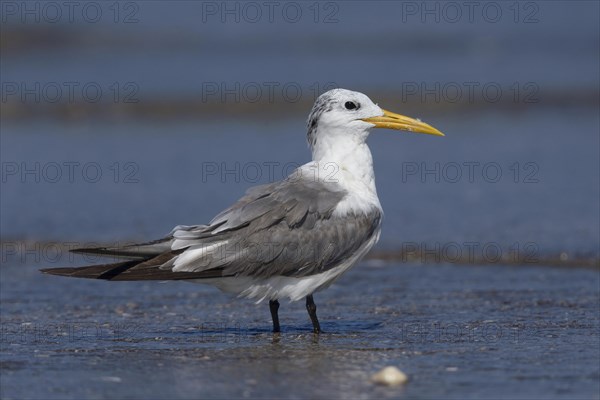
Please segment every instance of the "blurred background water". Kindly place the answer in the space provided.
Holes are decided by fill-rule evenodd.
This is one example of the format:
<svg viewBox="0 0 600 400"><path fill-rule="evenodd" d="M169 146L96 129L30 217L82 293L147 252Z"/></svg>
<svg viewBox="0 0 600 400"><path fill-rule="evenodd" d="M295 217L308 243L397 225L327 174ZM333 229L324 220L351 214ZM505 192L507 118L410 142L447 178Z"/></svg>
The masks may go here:
<svg viewBox="0 0 600 400"><path fill-rule="evenodd" d="M405 242L436 243L480 241L511 244L535 242L542 254L581 253L597 257L599 237L598 3L594 2L453 3L433 2L296 2L266 5L236 2L152 2L88 3L72 6L40 2L3 2L2 61L2 238L38 240L115 240L146 239L161 235L177 224L203 223L254 184L281 178L293 167L310 159L305 143L305 118L316 95L334 86L363 91L386 108L423 118L448 134L444 140L378 131L370 138L381 200L386 214L381 246L393 247Z"/></svg>
<svg viewBox="0 0 600 400"><path fill-rule="evenodd" d="M450 245L464 254L474 242L478 260L487 258L482 249L491 244L503 253L552 262L598 266L600 235L599 3L594 1L453 2L371 1L311 2L199 2L189 1L57 2L1 0L1 90L0 133L2 176L0 199L2 254L2 319L20 324L27 309L26 289L16 284L23 280L39 293L32 304L56 302L47 318L58 318L69 300L49 297L48 278L33 277L37 269L50 263L80 265L64 254L53 258L34 243L110 243L152 239L164 235L175 225L205 223L254 184L280 179L294 167L308 161L305 121L316 95L338 86L361 91L385 108L425 120L447 134L445 138L377 130L370 137L379 194L386 215L378 252L391 252L417 248L437 252ZM585 304L583 318L593 321L586 334L597 345L597 269L580 280L582 297L570 304ZM568 269L545 280L536 268L531 290L545 291L545 284L567 279ZM381 279L414 281L416 275L390 267ZM597 367L588 360L576 371L593 370L585 379L597 379ZM439 269L438 286L454 273L452 269ZM571 397L576 391L558 389L546 395ZM565 312L559 307L548 314L550 319ZM85 286L103 293L105 286ZM586 394L599 397L589 386ZM186 297L197 288L181 291Z"/></svg>

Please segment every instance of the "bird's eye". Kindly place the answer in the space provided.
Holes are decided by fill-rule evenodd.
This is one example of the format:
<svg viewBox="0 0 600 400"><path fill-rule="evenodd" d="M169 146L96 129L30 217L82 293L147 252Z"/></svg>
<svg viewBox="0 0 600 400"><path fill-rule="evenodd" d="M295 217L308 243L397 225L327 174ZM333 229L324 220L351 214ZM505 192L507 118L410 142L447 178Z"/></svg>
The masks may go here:
<svg viewBox="0 0 600 400"><path fill-rule="evenodd" d="M349 101L348 100L345 104L345 108L348 110L352 110L360 108L359 107L356 103Z"/></svg>

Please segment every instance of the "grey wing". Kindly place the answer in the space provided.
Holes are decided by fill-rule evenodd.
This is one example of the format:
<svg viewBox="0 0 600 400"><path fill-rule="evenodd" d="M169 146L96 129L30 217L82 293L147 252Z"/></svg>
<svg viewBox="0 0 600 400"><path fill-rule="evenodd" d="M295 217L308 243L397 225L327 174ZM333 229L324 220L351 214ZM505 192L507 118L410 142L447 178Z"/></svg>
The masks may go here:
<svg viewBox="0 0 600 400"><path fill-rule="evenodd" d="M333 218L333 210L348 193L337 184L305 179L288 180L255 188L230 208L217 215L209 225L200 227L181 227L173 231L173 250L185 250L160 267L175 272L203 272L215 269L222 270L223 276L244 276L267 277L280 275L300 277L329 270L355 254L358 249L376 233L381 221L381 214L378 208L358 215L350 214L341 218Z"/></svg>
<svg viewBox="0 0 600 400"><path fill-rule="evenodd" d="M239 247L243 249L243 259L226 267L223 272L230 275L251 275L257 277L267 277L278 275L297 277L301 277L324 272L336 267L356 255L360 248L376 234L380 224L381 216L377 209L367 214L351 215L334 219L309 215L310 219L316 220L307 226L301 225L291 231L283 222L266 230L256 232L249 236Z"/></svg>
<svg viewBox="0 0 600 400"><path fill-rule="evenodd" d="M353 256L377 232L382 216L380 210L375 208L359 215L349 214L341 218L332 215L339 202L348 194L338 184L306 179L287 179L283 181L253 188L236 203L216 216L208 225L178 226L165 239L136 245L114 248L79 249L78 252L117 256L134 260L120 263L78 268L56 268L43 271L52 274L89 278L119 280L157 280L214 278L230 276L252 276L265 278L279 275L300 277L329 270Z"/></svg>

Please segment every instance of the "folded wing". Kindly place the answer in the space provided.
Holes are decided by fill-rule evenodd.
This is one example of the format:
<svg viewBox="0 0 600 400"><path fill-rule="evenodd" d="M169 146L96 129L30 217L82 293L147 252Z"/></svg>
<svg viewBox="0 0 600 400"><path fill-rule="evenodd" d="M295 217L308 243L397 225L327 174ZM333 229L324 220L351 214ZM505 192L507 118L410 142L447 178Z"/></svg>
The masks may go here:
<svg viewBox="0 0 600 400"><path fill-rule="evenodd" d="M90 267L47 269L42 272L66 276L115 280L169 280L215 278L234 276L249 276L266 278L279 275L300 277L326 271L338 265L350 257L377 232L381 219L381 212L377 207L358 214L351 213L342 217L332 215L335 209L348 193L335 183L325 183L315 179L304 178L296 176L282 181L253 188L236 203L216 216L208 225L178 226L166 238L152 242L118 248L81 249L77 252L123 257L132 261Z"/></svg>

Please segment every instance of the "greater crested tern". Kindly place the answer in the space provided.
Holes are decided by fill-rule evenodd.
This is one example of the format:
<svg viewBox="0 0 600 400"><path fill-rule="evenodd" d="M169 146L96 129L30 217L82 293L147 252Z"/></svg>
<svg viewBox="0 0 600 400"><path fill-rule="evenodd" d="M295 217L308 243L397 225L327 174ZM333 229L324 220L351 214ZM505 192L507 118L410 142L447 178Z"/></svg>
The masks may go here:
<svg viewBox="0 0 600 400"><path fill-rule="evenodd" d="M164 238L150 242L121 247L83 248L73 252L125 258L123 262L74 268L55 268L41 270L49 274L116 281L147 280L181 280L211 284L224 291L260 301L268 298L275 332L280 332L278 313L279 299L287 298L293 302L306 298L306 305L315 333L321 332L312 293L326 288L363 257L379 239L383 214L376 190L371 152L366 142L371 128L384 128L443 136L437 129L418 120L383 110L362 93L336 88L318 97L308 118L308 141L312 154L312 161L300 167L284 180L252 188L233 205L220 213L207 225L177 226Z"/></svg>

